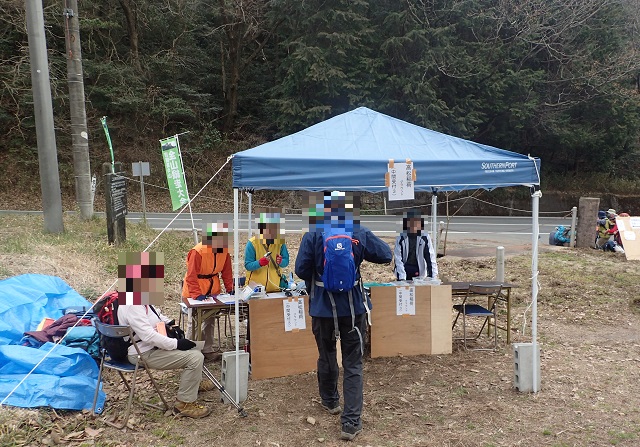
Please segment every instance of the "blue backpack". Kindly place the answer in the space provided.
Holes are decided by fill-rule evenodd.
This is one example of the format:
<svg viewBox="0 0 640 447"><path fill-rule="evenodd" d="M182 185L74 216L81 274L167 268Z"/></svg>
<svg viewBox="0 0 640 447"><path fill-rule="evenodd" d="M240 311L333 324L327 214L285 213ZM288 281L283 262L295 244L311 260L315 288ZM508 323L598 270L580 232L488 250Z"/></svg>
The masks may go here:
<svg viewBox="0 0 640 447"><path fill-rule="evenodd" d="M359 244L358 240L352 238L352 233L339 231L323 232L324 263L321 278L324 288L330 292L341 292L351 290L355 285L357 278L357 273L352 246L352 244Z"/></svg>

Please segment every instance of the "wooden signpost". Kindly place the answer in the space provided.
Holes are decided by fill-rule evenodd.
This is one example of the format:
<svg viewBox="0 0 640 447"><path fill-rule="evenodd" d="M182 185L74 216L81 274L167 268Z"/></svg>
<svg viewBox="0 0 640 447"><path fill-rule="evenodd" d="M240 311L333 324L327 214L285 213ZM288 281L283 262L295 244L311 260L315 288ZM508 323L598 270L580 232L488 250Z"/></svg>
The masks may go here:
<svg viewBox="0 0 640 447"><path fill-rule="evenodd" d="M119 162L113 164L113 173L111 163L104 163L102 169L105 180L105 190L106 210L107 230L108 240L109 244L115 244L117 245L126 241L126 226L125 217L127 213L127 194L126 196L127 179L117 174L122 173L122 164Z"/></svg>

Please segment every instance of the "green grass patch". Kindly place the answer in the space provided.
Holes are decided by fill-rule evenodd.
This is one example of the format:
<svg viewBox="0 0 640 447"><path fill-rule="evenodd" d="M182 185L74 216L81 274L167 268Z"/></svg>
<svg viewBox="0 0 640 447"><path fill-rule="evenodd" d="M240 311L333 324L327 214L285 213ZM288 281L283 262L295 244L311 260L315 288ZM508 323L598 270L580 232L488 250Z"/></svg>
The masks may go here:
<svg viewBox="0 0 640 447"><path fill-rule="evenodd" d="M459 396L465 396L469 394L469 392L465 387L461 386L460 386L456 388L455 387L454 393Z"/></svg>
<svg viewBox="0 0 640 447"><path fill-rule="evenodd" d="M0 215L0 255L7 255L9 260L14 261L15 268L10 262L0 262L0 277L8 277L27 272L19 270L21 262L15 256L24 255L37 265L30 268L29 273L43 273L45 269L37 270L41 263L57 269L55 258L66 257L75 258L82 267L92 267L102 278L117 279L119 253L148 251L163 252L165 256L165 291L172 295L179 294L179 286L186 268L185 260L187 252L193 245L191 232L167 231L159 236L159 232L144 224L127 224L127 241L118 246L108 244L105 218L95 218L85 221L74 215L65 214L63 218L65 231L61 234L48 234L43 231L43 219L41 215L25 214L27 215ZM89 299L94 299L104 292L100 287L85 285L78 292ZM79 267L75 273L80 277L84 274Z"/></svg>
<svg viewBox="0 0 640 447"><path fill-rule="evenodd" d="M611 437L610 441L611 445L616 445L621 442L628 440L636 439L637 435L634 433L630 433L622 431L619 432L615 431L609 431L609 434Z"/></svg>

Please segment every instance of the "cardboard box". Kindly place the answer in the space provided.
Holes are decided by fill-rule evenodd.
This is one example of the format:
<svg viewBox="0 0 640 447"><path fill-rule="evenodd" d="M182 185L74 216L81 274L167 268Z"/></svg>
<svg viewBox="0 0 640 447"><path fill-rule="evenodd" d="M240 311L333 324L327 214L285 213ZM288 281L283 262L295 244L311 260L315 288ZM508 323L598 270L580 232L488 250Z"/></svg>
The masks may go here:
<svg viewBox="0 0 640 447"><path fill-rule="evenodd" d="M451 286L420 285L415 287L415 315L398 315L396 304L396 286L380 286L371 288L371 298L373 306L372 315L372 325L370 329L371 351L371 358L382 357L445 354L450 354L452 350L452 341L451 318L452 311Z"/></svg>
<svg viewBox="0 0 640 447"><path fill-rule="evenodd" d="M251 353L251 373L252 379L262 379L286 376L308 372L315 370L317 365L318 353L311 325L308 296L304 296L306 329L301 330L285 331L284 312L283 302L287 297L280 297L252 299L248 301L250 332L249 344Z"/></svg>

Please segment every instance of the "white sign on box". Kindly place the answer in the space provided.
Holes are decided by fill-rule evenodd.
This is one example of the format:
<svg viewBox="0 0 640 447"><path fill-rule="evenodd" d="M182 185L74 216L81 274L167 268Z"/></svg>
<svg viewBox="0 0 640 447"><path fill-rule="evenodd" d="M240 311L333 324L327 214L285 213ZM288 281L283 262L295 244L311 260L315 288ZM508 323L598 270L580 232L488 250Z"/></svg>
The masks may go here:
<svg viewBox="0 0 640 447"><path fill-rule="evenodd" d="M398 316L405 315L416 315L415 300L415 286L409 286L407 287L396 287L396 313Z"/></svg>
<svg viewBox="0 0 640 447"><path fill-rule="evenodd" d="M306 329L305 308L304 303L304 297L300 297L296 298L288 298L283 300L284 322L285 332L288 332Z"/></svg>

